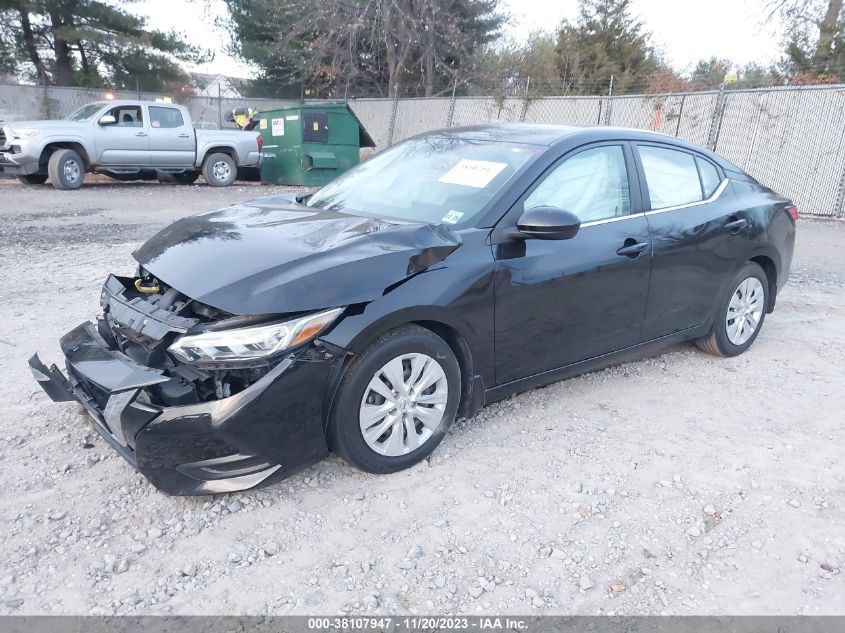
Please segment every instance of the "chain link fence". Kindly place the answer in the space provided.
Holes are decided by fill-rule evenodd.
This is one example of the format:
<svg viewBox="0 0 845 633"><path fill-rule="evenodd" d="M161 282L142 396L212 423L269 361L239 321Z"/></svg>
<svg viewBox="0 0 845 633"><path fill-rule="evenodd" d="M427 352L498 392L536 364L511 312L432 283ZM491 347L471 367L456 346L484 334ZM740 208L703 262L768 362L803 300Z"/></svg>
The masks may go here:
<svg viewBox="0 0 845 633"><path fill-rule="evenodd" d="M845 218L845 85L834 85L649 95L521 97L466 96L415 98L362 98L349 100L349 104L380 149L420 133L442 128L480 124L522 122L589 126L605 125L653 130L706 146L749 172L764 184L792 198L804 214ZM235 127L224 119L234 107L252 106L260 111L295 105L296 101L252 98L236 99L196 96L164 95L143 92L0 84L0 121L61 118L89 102L107 98L124 99L167 100L187 106L197 127Z"/></svg>

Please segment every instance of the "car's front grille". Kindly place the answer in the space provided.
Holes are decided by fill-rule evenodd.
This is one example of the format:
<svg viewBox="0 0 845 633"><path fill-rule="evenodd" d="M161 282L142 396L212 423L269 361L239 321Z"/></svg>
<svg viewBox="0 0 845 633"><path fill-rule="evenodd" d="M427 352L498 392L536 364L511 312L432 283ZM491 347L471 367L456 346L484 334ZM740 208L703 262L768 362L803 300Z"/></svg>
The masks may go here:
<svg viewBox="0 0 845 633"><path fill-rule="evenodd" d="M4 128L0 127L0 149L6 149L7 145L6 136Z"/></svg>

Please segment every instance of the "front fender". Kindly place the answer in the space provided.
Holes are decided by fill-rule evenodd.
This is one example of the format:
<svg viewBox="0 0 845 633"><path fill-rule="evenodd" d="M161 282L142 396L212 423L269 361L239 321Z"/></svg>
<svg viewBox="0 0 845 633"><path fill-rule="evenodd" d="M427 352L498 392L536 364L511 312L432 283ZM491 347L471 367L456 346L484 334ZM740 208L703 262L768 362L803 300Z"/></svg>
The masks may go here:
<svg viewBox="0 0 845 633"><path fill-rule="evenodd" d="M82 157L90 167L94 161L93 144L86 138L78 135L56 134L51 134L43 137L38 136L38 150L34 153L34 157L40 158L47 146L57 143L65 144L69 143L81 145L84 153ZM24 152L27 150L23 148Z"/></svg>
<svg viewBox="0 0 845 633"><path fill-rule="evenodd" d="M494 339L493 306L493 269L492 260L471 256L463 259L460 265L457 257L462 249L458 249L450 258L449 266L431 268L412 276L374 301L349 307L345 317L328 333L320 338L357 355L382 334L396 327L410 323L430 324L437 329L448 328L465 342L474 370L481 375L485 384L493 384L494 378L492 374ZM465 255L478 251L467 249Z"/></svg>

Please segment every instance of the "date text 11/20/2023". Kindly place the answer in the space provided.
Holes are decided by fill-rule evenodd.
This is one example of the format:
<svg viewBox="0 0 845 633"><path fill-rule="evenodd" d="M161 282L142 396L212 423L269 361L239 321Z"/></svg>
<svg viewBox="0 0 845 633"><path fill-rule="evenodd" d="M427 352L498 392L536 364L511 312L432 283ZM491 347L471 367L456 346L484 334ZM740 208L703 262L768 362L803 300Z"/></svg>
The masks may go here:
<svg viewBox="0 0 845 633"><path fill-rule="evenodd" d="M514 631L527 630L528 626L527 621L521 618L501 617L467 617L433 616L403 617L377 617L309 617L307 626L308 630L328 630L351 631L357 630L368 631L395 631L446 630L483 630L487 631L506 630Z"/></svg>

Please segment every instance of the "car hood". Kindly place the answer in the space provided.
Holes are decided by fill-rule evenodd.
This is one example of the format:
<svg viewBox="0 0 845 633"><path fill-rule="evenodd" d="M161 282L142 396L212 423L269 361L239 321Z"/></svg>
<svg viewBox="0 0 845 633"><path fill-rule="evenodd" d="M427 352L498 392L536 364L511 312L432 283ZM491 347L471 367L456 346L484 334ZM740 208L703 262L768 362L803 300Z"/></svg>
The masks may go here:
<svg viewBox="0 0 845 633"><path fill-rule="evenodd" d="M252 315L308 311L371 301L385 294L392 286L442 260L460 245L460 238L446 227L357 216L313 209L297 203L292 195L256 199L220 210L183 218L162 230L132 254L149 273L193 299L236 315Z"/></svg>
<svg viewBox="0 0 845 633"><path fill-rule="evenodd" d="M83 127L90 124L90 121L86 121L52 120L36 120L32 121L12 121L0 122L0 125L12 128L34 128L44 130L50 130L60 128L66 129L68 128Z"/></svg>

